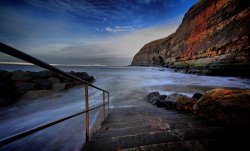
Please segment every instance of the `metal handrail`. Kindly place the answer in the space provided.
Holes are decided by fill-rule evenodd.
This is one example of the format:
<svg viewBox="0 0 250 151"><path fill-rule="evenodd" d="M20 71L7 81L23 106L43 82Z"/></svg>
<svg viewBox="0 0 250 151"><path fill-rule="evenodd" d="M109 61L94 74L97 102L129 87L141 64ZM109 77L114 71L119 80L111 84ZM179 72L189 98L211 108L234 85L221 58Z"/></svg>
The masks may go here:
<svg viewBox="0 0 250 151"><path fill-rule="evenodd" d="M96 86L91 84L86 81L71 74L65 72L42 61L31 56L20 51L1 42L0 43L0 52L1 52L23 60L47 69L51 71L55 72L64 76L80 82L84 84L85 84L85 111L82 111L59 119L51 122L25 131L11 136L0 140L0 147L8 144L25 137L39 131L59 123L85 113L86 113L86 142L89 142L89 111L93 110L102 106L104 107L104 120L105 118L105 106L107 103L108 107L108 111L109 109L109 92ZM88 100L89 99L88 94L88 86L90 86L101 91L103 91L103 104L95 107L91 109L89 109ZM108 97L108 100L106 104L105 102L105 93L107 93Z"/></svg>

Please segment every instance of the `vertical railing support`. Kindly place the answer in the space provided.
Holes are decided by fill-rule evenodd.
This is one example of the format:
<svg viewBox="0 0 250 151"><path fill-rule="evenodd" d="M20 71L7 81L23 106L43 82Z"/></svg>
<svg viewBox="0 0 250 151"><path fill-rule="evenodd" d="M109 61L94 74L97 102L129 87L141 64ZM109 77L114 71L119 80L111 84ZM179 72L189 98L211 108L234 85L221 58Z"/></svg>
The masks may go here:
<svg viewBox="0 0 250 151"><path fill-rule="evenodd" d="M103 90L103 115L105 121L105 92Z"/></svg>
<svg viewBox="0 0 250 151"><path fill-rule="evenodd" d="M107 111L109 115L109 93L107 93L108 97L108 110Z"/></svg>
<svg viewBox="0 0 250 151"><path fill-rule="evenodd" d="M89 85L85 84L85 110L87 111L86 114L86 121L85 119L86 123L86 143L90 142L89 141L89 113L88 109L89 111L88 97L88 86Z"/></svg>

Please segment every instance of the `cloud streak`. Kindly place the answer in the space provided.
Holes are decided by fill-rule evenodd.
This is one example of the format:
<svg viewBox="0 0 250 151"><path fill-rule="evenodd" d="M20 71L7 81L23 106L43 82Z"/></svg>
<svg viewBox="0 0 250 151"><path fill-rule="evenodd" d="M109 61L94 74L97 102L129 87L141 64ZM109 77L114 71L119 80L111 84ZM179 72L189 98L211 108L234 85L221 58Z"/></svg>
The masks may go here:
<svg viewBox="0 0 250 151"><path fill-rule="evenodd" d="M114 26L116 27L111 28L113 27L107 27L106 26L105 31L110 32L122 32L136 30L132 27L134 26Z"/></svg>

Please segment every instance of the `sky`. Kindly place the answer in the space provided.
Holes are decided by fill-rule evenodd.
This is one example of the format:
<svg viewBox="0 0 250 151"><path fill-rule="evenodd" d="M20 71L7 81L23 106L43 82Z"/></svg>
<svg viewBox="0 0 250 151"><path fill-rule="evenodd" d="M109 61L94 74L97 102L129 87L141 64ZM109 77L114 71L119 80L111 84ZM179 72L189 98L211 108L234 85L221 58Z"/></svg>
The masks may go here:
<svg viewBox="0 0 250 151"><path fill-rule="evenodd" d="M140 49L144 45L150 41L165 37L174 32L180 24L184 15L188 10L198 0L0 0L0 41L31 55L49 63L64 64L76 64L91 65L95 64L110 65L129 65L133 57ZM0 62L19 61L0 52Z"/></svg>

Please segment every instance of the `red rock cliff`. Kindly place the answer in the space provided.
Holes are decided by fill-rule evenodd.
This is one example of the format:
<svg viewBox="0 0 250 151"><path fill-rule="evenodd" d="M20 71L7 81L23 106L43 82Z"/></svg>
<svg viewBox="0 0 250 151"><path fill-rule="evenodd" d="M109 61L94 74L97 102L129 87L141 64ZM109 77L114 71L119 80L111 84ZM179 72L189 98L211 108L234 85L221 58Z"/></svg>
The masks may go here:
<svg viewBox="0 0 250 151"><path fill-rule="evenodd" d="M165 38L153 41L143 46L139 52L133 57L132 65L144 65L155 66L172 64L173 65L181 65L179 64L192 65L198 64L200 65L219 64L223 65L226 64L230 64L249 67L250 61L249 41L250 9L248 1L240 0L200 0L198 3L191 7L184 17L181 24L176 32Z"/></svg>

